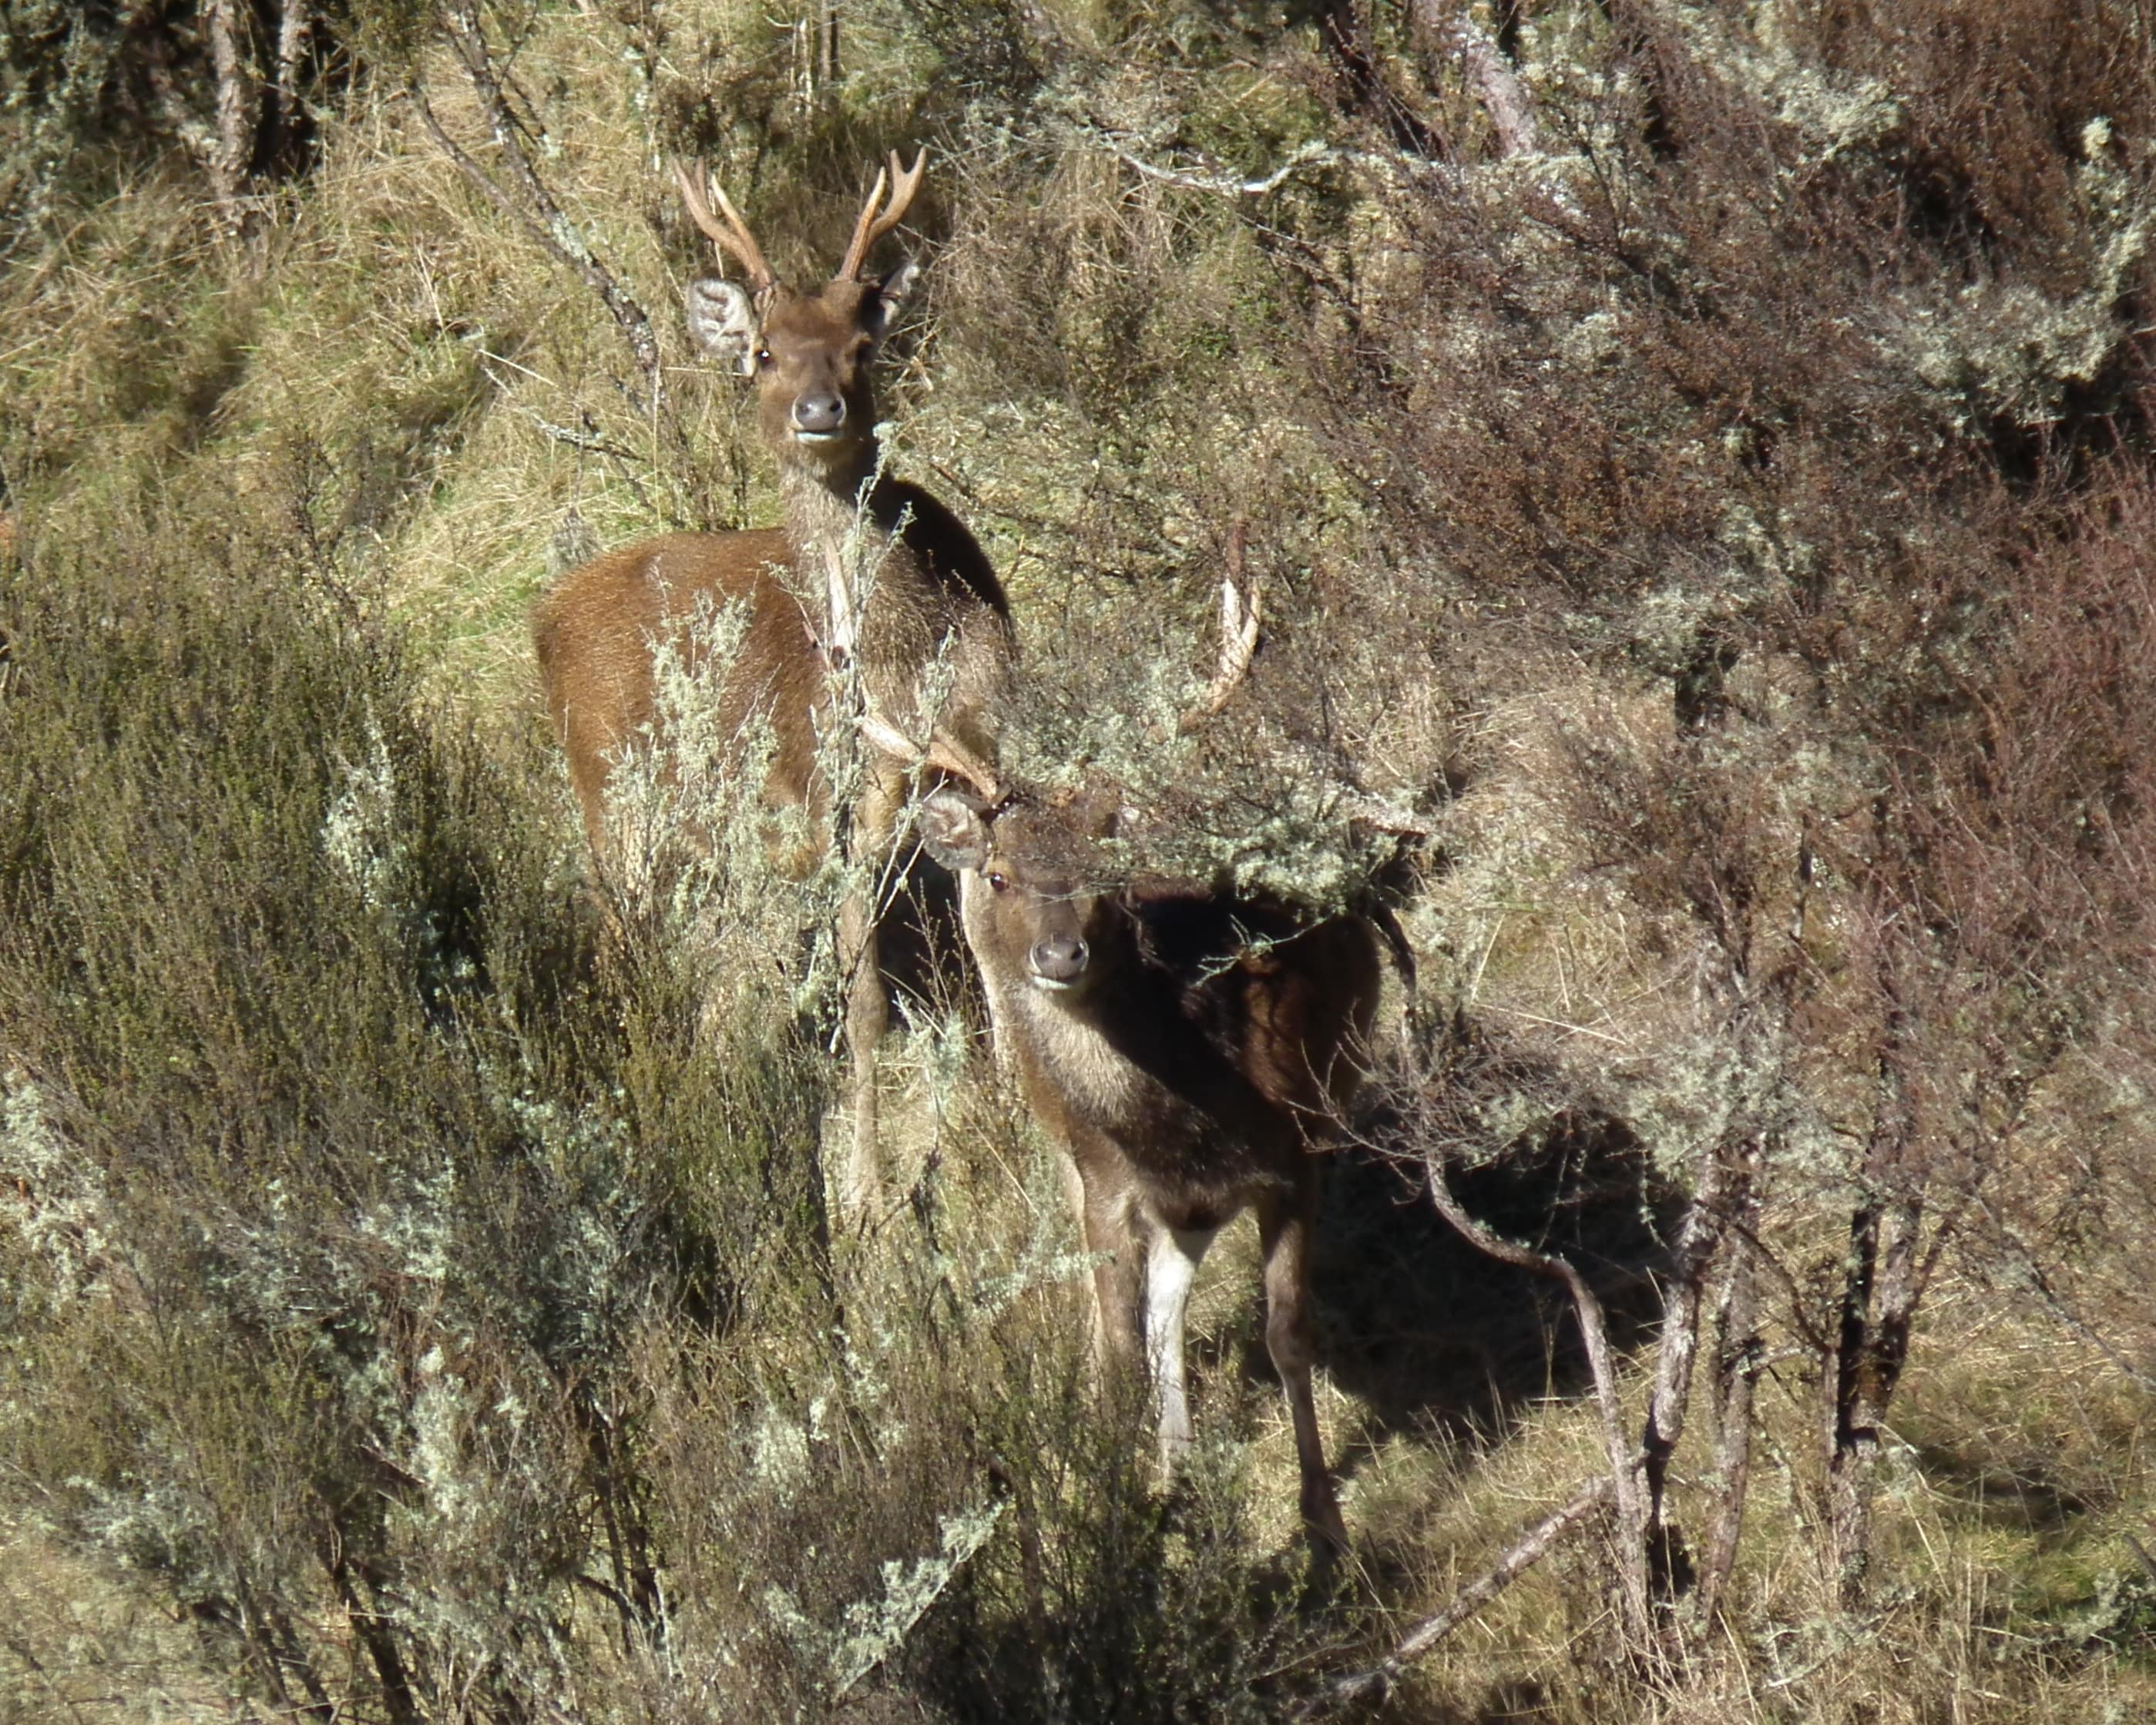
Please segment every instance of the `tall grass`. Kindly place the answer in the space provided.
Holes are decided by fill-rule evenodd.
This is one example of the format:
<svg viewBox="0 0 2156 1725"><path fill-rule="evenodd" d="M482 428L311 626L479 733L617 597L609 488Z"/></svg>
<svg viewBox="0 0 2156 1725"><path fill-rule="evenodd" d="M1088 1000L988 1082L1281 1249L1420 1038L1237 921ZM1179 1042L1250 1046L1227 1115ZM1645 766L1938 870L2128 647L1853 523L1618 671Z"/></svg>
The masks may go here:
<svg viewBox="0 0 2156 1725"><path fill-rule="evenodd" d="M318 157L305 176L262 182L244 234L155 117L92 124L108 55L0 155L50 163L55 126L95 146L6 198L0 344L0 1720L160 1707L261 1717L1040 1720L1282 1717L1607 1465L1562 1299L1450 1242L1383 1163L1449 1157L1457 1191L1506 1232L1582 1264L1634 1350L1652 1350L1686 1193L1718 1164L1747 1168L1753 1206L1707 1287L1691 1427L1669 1481L1668 1660L1620 1630L1607 1535L1585 1534L1518 1582L1396 1689L1387 1717L1414 1719L2125 1720L2150 1702L2146 917L2152 114L2146 20L2109 0L1814 13L1784 5L1469 8L1535 108L1540 151L1505 157L1446 19L1426 7L848 6L826 80L810 52L816 12L733 3L487 8L535 158L578 232L652 316L663 361L656 402L616 326L574 275L459 175L399 93L423 80L444 126L494 172L501 162L424 8L328 8ZM1039 779L1113 778L1177 844L1141 860L1314 903L1394 896L1420 963L1368 1151L1337 1171L1320 1267L1323 1404L1360 1568L1332 1601L1297 1598L1290 1449L1261 1380L1250 1246L1231 1241L1194 1324L1204 1443L1173 1490L1151 1477L1144 1409L1093 1380L1082 1314L1087 1268L1045 1148L981 1050L963 986L912 1004L886 1061L901 1179L859 1231L834 1229L821 1167L833 1097L829 867L788 879L737 740L709 739L691 678L623 793L639 866L597 870L582 854L534 696L524 623L531 595L598 545L776 516L732 380L700 373L673 310L709 261L662 172L671 155L706 157L783 269L807 279L836 257L870 163L926 140L927 313L895 343L891 462L967 516L1008 579L1027 666L1006 764ZM1177 720L1211 668L1217 586L1232 555L1265 594L1264 645L1236 701L1192 729ZM1750 1439L1737 1565L1717 1615L1686 1619L1725 1421ZM1654 1362L1628 1358L1625 1419L1644 1418ZM59 88L55 62L11 63L5 90ZM1436 139L1443 162L1402 160L1401 136Z"/></svg>

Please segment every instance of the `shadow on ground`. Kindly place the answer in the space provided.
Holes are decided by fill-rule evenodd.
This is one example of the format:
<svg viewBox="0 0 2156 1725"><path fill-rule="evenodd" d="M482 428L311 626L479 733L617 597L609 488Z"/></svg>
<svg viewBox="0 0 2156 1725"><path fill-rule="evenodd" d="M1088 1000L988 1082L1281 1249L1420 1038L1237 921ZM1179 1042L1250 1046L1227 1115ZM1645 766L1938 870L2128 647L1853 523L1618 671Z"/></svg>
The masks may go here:
<svg viewBox="0 0 2156 1725"><path fill-rule="evenodd" d="M1475 1444L1499 1439L1530 1399L1589 1394L1592 1380L1563 1285L1495 1260L1457 1234L1430 1203L1423 1168L1404 1158L1358 1147L1331 1158L1314 1266L1321 1359L1337 1384L1363 1404L1363 1420L1351 1451L1399 1432ZM1636 1141L1621 1122L1578 1119L1481 1168L1452 1170L1450 1185L1469 1214L1505 1237L1566 1258L1584 1272L1604 1303L1614 1345L1631 1348L1646 1337L1660 1311L1656 1285L1681 1198L1658 1182Z"/></svg>

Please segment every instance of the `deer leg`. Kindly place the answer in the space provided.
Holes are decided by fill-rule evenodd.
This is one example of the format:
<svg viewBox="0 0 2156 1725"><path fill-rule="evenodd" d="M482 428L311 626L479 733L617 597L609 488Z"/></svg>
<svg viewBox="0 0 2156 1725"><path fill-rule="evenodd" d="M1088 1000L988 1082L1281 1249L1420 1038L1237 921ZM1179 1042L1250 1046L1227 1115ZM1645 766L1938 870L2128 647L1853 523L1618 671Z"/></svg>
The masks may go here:
<svg viewBox="0 0 2156 1725"><path fill-rule="evenodd" d="M902 785L875 773L861 798L852 829L850 862L853 880L839 912L840 961L847 982L846 1039L850 1065L851 1140L842 1199L857 1213L873 1204L879 1189L877 1052L888 1023L889 1010L879 957L876 924L880 878L888 856Z"/></svg>
<svg viewBox="0 0 2156 1725"><path fill-rule="evenodd" d="M1301 1477L1300 1507L1314 1563L1321 1571L1348 1551L1348 1537L1331 1474L1327 1467L1312 1384L1315 1354L1310 1303L1310 1245L1315 1225L1317 1194L1315 1165L1306 1158L1298 1164L1291 1191L1265 1194L1258 1204L1267 1308L1266 1337L1269 1353L1280 1375L1294 1431Z"/></svg>
<svg viewBox="0 0 2156 1725"><path fill-rule="evenodd" d="M1104 1379L1123 1368L1136 1368L1143 1357L1142 1242L1134 1228L1128 1195L1114 1182L1088 1177L1084 1163L1074 1154L1070 1163L1080 1220L1087 1250L1095 1256L1096 1321L1094 1332L1096 1356Z"/></svg>
<svg viewBox="0 0 2156 1725"><path fill-rule="evenodd" d="M1156 1222L1152 1229L1147 1252L1145 1323L1147 1348L1158 1414L1158 1436L1163 1475L1170 1476L1194 1442L1194 1432L1188 1400L1184 1354L1185 1325L1188 1300L1199 1265L1218 1230L1182 1230Z"/></svg>

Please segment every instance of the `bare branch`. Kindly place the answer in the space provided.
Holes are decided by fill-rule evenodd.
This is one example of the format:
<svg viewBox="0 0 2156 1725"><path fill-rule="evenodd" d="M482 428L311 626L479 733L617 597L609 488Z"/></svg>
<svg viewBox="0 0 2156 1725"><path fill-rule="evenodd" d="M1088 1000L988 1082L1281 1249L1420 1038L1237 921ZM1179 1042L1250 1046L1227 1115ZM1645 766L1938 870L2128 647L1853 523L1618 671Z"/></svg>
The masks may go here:
<svg viewBox="0 0 2156 1725"><path fill-rule="evenodd" d="M1600 1301L1582 1274L1566 1260L1503 1238L1467 1214L1449 1188L1442 1160L1433 1153L1425 1158L1432 1204L1453 1227L1478 1249L1503 1262L1564 1283L1571 1295L1595 1388L1610 1467L1609 1481L1619 1517L1618 1560L1627 1618L1642 1647L1647 1644L1650 1620L1644 1548L1645 1511L1640 1492L1640 1459L1625 1437L1614 1360Z"/></svg>
<svg viewBox="0 0 2156 1725"><path fill-rule="evenodd" d="M416 82L408 91L433 137L459 168L495 205L513 217L548 254L580 275L600 299L623 331L655 396L661 389L660 352L647 315L635 300L624 292L550 193L534 167L521 128L510 110L497 70L472 8L453 3L444 8L448 28L508 170L521 193L520 204L448 137Z"/></svg>
<svg viewBox="0 0 2156 1725"><path fill-rule="evenodd" d="M1496 1563L1456 1593L1443 1609L1414 1625L1379 1665L1337 1681L1327 1687L1322 1700L1329 1706L1357 1700L1382 1698L1408 1663L1429 1652L1546 1554L1567 1532L1584 1522L1610 1499L1612 1478L1602 1476L1589 1484L1564 1505L1533 1526L1505 1550Z"/></svg>
<svg viewBox="0 0 2156 1725"><path fill-rule="evenodd" d="M609 442L596 435L554 424L532 410L518 406L517 410L549 439L588 453L600 454L624 461L645 463L646 458L636 452Z"/></svg>
<svg viewBox="0 0 2156 1725"><path fill-rule="evenodd" d="M1177 187L1232 197L1261 197L1276 191L1291 177L1307 168L1354 160L1363 154L1311 141L1297 146L1273 173L1257 178L1238 178L1217 170L1174 169L1159 167L1138 157L1109 138L1100 139L1127 166L1142 176Z"/></svg>

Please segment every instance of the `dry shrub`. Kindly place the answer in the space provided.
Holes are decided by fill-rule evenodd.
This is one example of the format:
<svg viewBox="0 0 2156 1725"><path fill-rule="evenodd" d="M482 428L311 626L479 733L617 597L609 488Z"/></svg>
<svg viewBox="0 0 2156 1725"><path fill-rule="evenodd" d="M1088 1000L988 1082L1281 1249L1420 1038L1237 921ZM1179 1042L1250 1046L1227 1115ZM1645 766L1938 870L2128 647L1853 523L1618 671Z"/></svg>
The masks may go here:
<svg viewBox="0 0 2156 1725"><path fill-rule="evenodd" d="M1098 1398L1071 1321L1088 1266L1072 1250L1034 1147L945 1098L944 1150L1023 1172L1030 1230L932 1163L867 1240L834 1242L823 1209L819 1127L832 1073L778 988L740 956L799 904L705 863L705 891L607 935L578 881L551 778L426 693L377 597L345 582L344 552L309 574L302 496L265 521L168 511L94 565L37 556L0 593L19 673L0 706L2 1205L10 1318L3 1421L10 1540L58 1546L167 1599L195 1628L199 1657L251 1704L398 1718L845 1717L877 1695L957 1717L1257 1717L1270 1672L1309 1632L1284 1614L1283 1558L1250 1526L1237 1450L1224 1443L1173 1502L1154 1491L1134 1399ZM752 813L724 860L734 875L768 870Z"/></svg>
<svg viewBox="0 0 2156 1725"><path fill-rule="evenodd" d="M1081 1280L1040 1151L932 1002L894 1060L920 1099L904 1198L861 1239L830 1238L816 1168L829 1093L813 942L828 895L803 902L761 868L760 821L625 899L605 961L531 710L524 598L553 558L672 525L769 518L731 385L680 375L678 283L708 262L654 164L708 153L782 264L828 263L866 162L932 141L931 313L901 347L896 466L953 502L1012 579L1029 683L1011 759L1031 776L1109 776L1130 787L1173 840L1158 860L1317 903L1356 901L1419 826L1404 918L1420 950L1426 1041L1364 1124L1411 1161L1440 1140L1482 1165L1458 1184L1507 1231L1577 1255L1640 1340L1681 1282L1672 1189L1744 1168L1744 1250L1705 1282L1692 1426L1671 1481L1661 1548L1697 1561L1731 1502L1750 1504L1718 1620L1681 1624L1658 1670L1612 1632L1611 1543L1582 1543L1483 1614L1397 1717L2087 1717L2146 1690L2148 44L2138 13L2097 0L1921 8L1611 6L1493 9L1545 154L1499 159L1433 10L1326 8L1357 25L1372 75L1343 102L1314 18L1236 8L847 8L835 83L808 76L808 15L732 4L489 10L517 109L576 221L660 331L660 412L613 321L379 98L410 67L482 155L487 127L412 8L374 13L316 174L243 256L222 246L176 162L11 261L0 458L19 529L0 608L0 1064L11 1538L181 1604L233 1688L364 1717L1260 1717L1294 1704L1312 1670L1387 1626L1349 1609L1296 1619L1237 1307L1202 1351L1203 1426L1224 1433L1185 1491L1158 1492L1137 1459L1143 1410L1099 1396L1084 1360ZM1338 1227L1330 1402L1384 1613L1433 1608L1522 1521L1602 1465L1563 1307L1397 1219L1398 1188L1351 1171L1327 1218ZM1177 722L1211 671L1222 574L1265 593L1265 639L1238 699L1208 725ZM1729 1488L1713 1440L1757 1433L1750 1498ZM1270 193L1219 193L1322 145ZM1420 126L1450 165L1401 162Z"/></svg>

